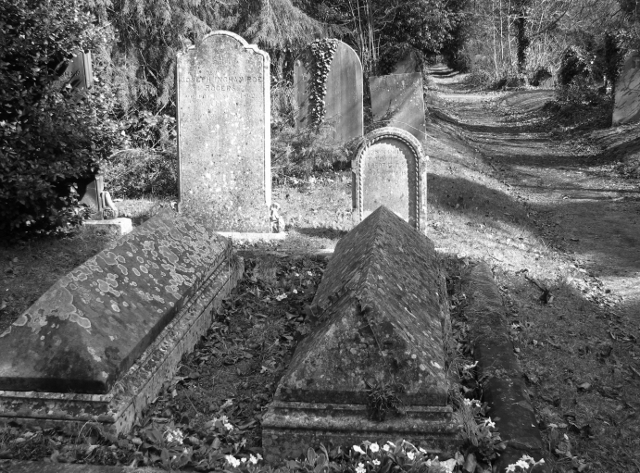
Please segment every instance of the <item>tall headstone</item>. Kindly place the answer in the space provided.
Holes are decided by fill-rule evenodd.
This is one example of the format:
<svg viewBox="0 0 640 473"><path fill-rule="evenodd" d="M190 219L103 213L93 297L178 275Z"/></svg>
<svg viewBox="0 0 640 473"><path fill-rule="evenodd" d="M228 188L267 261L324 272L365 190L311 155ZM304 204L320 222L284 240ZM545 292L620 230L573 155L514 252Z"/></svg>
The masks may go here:
<svg viewBox="0 0 640 473"><path fill-rule="evenodd" d="M201 43L177 57L177 102L180 211L210 220L217 230L269 232L269 209L271 202L270 135L270 60L267 53L248 43L238 35L225 31L217 31L205 36Z"/></svg>
<svg viewBox="0 0 640 473"><path fill-rule="evenodd" d="M636 51L629 55L624 64L622 72L616 86L615 103L612 122L613 126L636 122L640 119L640 53Z"/></svg>
<svg viewBox="0 0 640 473"><path fill-rule="evenodd" d="M326 81L325 112L325 122L333 127L333 139L335 144L342 145L362 136L364 127L363 108L363 75L361 62L356 52L345 43L339 41L330 67L330 71ZM294 82L296 102L298 110L296 118L296 129L301 130L312 126L312 116L310 99L311 81L315 80L309 69L310 54L306 53L294 63Z"/></svg>
<svg viewBox="0 0 640 473"><path fill-rule="evenodd" d="M93 84L93 76L91 52L88 51L77 50L73 52L74 56L71 61L65 61L59 64L56 69L60 72L57 81L61 85L66 85L67 83L76 91L81 92L90 89Z"/></svg>
<svg viewBox="0 0 640 473"><path fill-rule="evenodd" d="M392 127L385 127L373 131L366 135L357 150L352 163L352 198L354 223L358 223L382 205L394 212L401 217L417 230L423 232L426 228L426 161L420 142L412 135L404 130Z"/></svg>
<svg viewBox="0 0 640 473"><path fill-rule="evenodd" d="M371 77L369 81L371 94L373 121L386 121L385 125L401 128L409 132L417 138L420 142L424 143L426 139L426 130L422 80L422 74L418 72L409 74L394 74L377 77Z"/></svg>

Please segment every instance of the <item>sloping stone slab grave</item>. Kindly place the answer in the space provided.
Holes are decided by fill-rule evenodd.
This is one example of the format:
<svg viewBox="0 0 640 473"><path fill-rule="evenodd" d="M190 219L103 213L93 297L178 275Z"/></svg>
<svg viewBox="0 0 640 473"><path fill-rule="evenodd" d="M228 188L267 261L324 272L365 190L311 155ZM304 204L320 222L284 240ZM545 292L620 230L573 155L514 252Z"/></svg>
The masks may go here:
<svg viewBox="0 0 640 473"><path fill-rule="evenodd" d="M426 143L426 130L422 75L419 71L415 73L397 74L369 78L372 106L373 121L387 121L386 125L403 129L409 132L422 143Z"/></svg>
<svg viewBox="0 0 640 473"><path fill-rule="evenodd" d="M424 231L426 227L426 194L427 190L426 171L426 158L423 153L421 144L410 132L394 127L384 127L368 133L361 142L352 160L352 214L355 225L360 222L381 205L386 206L407 221L418 231Z"/></svg>
<svg viewBox="0 0 640 473"><path fill-rule="evenodd" d="M263 447L268 460L300 455L310 444L354 445L366 440L382 442L403 438L432 451L448 451L457 443L459 429L452 418L452 409L448 402L449 381L446 374L443 341L449 322L448 304L443 274L433 244L402 219L385 207L380 207L338 242L310 309L318 318L316 327L299 345L290 365L281 380L263 421ZM387 400L396 397L397 411L390 407L376 406L372 396L387 389Z"/></svg>
<svg viewBox="0 0 640 473"><path fill-rule="evenodd" d="M115 432L127 432L142 410L159 392L163 383L172 376L183 354L190 350L211 325L215 311L243 272L242 262L232 250L230 241L204 226L166 209L59 280L0 336L0 424L15 421L26 424L76 426L87 421L99 421Z"/></svg>

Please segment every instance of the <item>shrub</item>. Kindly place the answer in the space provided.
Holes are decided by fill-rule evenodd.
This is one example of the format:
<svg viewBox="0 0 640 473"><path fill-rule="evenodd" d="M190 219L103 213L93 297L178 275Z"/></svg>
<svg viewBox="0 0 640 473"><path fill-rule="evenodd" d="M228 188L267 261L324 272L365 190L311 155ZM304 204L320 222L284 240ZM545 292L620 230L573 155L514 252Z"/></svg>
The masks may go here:
<svg viewBox="0 0 640 473"><path fill-rule="evenodd" d="M580 76L585 78L589 76L591 72L591 62L587 57L587 53L577 46L569 46L564 52L561 59L561 64L559 70L559 80L561 85L569 85L575 78Z"/></svg>
<svg viewBox="0 0 640 473"><path fill-rule="evenodd" d="M98 42L107 42L106 31L94 28L91 16L78 10L68 0L53 0L44 4L28 0L7 1L0 0L0 30L4 33L0 38L0 83L4 84L0 91L0 232L53 231L78 222L82 217L72 185L86 183L121 140L117 124L111 117L113 101L107 90L98 83L87 97L80 100L69 85L56 83L54 69L61 59L69 58L73 49L97 47Z"/></svg>

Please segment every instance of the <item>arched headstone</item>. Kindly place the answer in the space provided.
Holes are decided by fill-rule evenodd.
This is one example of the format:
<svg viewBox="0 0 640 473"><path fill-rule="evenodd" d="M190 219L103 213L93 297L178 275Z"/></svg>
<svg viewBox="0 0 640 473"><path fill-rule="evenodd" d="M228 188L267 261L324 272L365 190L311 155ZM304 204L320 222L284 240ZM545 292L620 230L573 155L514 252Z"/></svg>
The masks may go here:
<svg viewBox="0 0 640 473"><path fill-rule="evenodd" d="M180 210L192 214L198 214L213 222L217 230L266 232L270 230L269 209L271 202L270 135L270 56L236 34L225 31L216 31L206 36L199 45L177 56L177 95Z"/></svg>
<svg viewBox="0 0 640 473"><path fill-rule="evenodd" d="M640 52L633 52L625 61L622 72L616 86L615 103L612 121L612 125L618 125L636 122L640 119Z"/></svg>
<svg viewBox="0 0 640 473"><path fill-rule="evenodd" d="M352 200L354 223L358 223L379 207L383 205L400 216L417 230L422 232L426 227L426 161L420 142L407 131L393 127L384 127L368 133L361 142L352 161Z"/></svg>
<svg viewBox="0 0 640 473"><path fill-rule="evenodd" d="M325 110L325 122L333 126L334 131L333 135L334 143L340 145L344 144L363 135L363 81L362 64L356 52L345 43L339 41L332 61L326 83ZM310 83L314 79L305 62L309 60L311 54L307 54L294 63L294 83L298 112L296 118L296 128L300 130L312 126L311 104L309 99L311 88Z"/></svg>

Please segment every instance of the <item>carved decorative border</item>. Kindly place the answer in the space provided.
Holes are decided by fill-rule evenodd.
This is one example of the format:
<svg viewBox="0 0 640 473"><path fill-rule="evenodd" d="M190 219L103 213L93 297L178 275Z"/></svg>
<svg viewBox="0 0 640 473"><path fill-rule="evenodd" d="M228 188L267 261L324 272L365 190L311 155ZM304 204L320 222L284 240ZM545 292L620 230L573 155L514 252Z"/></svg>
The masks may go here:
<svg viewBox="0 0 640 473"><path fill-rule="evenodd" d="M427 204L420 201L421 190L421 186L427 184L420 181L421 173L426 161L425 156L420 143L412 134L402 129L395 127L384 127L375 130L364 136L356 151L355 156L352 160L352 172L355 178L355 187L352 196L355 197L355 206L354 211L358 211L358 221L362 221L363 217L363 158L369 147L378 142L385 139L389 139L396 140L404 144L411 150L415 164L415 194L416 210L414 227L419 231L421 230L421 206ZM409 208L409 218L411 219L410 210Z"/></svg>

